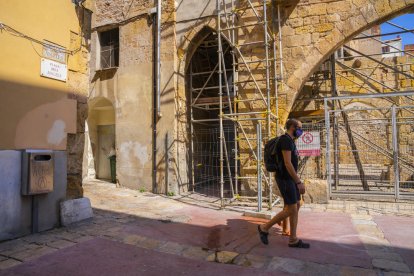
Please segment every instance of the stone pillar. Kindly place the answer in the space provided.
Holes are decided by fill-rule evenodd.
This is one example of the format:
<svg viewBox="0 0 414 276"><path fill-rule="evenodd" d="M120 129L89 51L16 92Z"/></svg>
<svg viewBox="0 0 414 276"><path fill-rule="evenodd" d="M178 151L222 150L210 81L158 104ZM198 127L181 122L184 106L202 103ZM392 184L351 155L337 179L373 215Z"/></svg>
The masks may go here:
<svg viewBox="0 0 414 276"><path fill-rule="evenodd" d="M77 134L68 134L67 147L67 198L78 198L83 197L82 179L83 157L84 148L85 140L85 122L87 118L88 113L88 109L87 100L85 96L76 95L77 105Z"/></svg>

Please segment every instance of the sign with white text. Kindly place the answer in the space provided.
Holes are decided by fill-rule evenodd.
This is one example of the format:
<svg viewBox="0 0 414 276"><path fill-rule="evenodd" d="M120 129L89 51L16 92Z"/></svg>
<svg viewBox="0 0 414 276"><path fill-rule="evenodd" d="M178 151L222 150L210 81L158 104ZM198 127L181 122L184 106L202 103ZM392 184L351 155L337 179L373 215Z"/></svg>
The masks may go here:
<svg viewBox="0 0 414 276"><path fill-rule="evenodd" d="M56 45L53 45L49 42L43 46L43 57L49 59L51 59L57 61L61 63L66 63L66 56L65 49Z"/></svg>
<svg viewBox="0 0 414 276"><path fill-rule="evenodd" d="M51 60L42 58L41 61L41 76L66 82L67 78L67 65Z"/></svg>
<svg viewBox="0 0 414 276"><path fill-rule="evenodd" d="M304 132L301 137L297 140L297 147L299 155L300 156L320 156L321 152L320 139L320 133L317 131L304 131Z"/></svg>

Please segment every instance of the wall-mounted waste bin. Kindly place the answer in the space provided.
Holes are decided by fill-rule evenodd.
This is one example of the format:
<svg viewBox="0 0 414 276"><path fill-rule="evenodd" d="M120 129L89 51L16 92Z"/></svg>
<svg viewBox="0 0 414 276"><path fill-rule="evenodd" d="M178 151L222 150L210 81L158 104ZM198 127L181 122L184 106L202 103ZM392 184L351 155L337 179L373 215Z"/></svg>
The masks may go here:
<svg viewBox="0 0 414 276"><path fill-rule="evenodd" d="M22 163L22 195L32 195L49 193L53 191L54 185L54 158L53 151L43 150L26 150L23 152Z"/></svg>

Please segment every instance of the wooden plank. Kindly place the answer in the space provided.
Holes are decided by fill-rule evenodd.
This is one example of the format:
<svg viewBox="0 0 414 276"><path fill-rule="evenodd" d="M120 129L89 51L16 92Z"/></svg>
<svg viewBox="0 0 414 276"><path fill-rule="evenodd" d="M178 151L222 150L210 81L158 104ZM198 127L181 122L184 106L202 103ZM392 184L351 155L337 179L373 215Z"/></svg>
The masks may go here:
<svg viewBox="0 0 414 276"><path fill-rule="evenodd" d="M289 114L289 118L293 118L310 117L317 117L324 116L324 109L320 109L318 110L310 110L298 111L294 111Z"/></svg>
<svg viewBox="0 0 414 276"><path fill-rule="evenodd" d="M202 104L204 105L215 104L219 104L219 97L205 97L203 98L198 98L195 104L198 105ZM222 100L225 105L228 101L228 96L223 96L223 100ZM233 101L234 97L231 97L231 101Z"/></svg>

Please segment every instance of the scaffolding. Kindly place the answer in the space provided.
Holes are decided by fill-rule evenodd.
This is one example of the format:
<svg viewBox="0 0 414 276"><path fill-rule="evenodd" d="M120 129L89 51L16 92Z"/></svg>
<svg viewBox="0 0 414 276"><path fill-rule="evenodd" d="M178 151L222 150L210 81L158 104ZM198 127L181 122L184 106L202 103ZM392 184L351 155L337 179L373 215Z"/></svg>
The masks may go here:
<svg viewBox="0 0 414 276"><path fill-rule="evenodd" d="M207 56L211 48L217 47L217 63L212 67L212 59L190 65L190 98L191 104L190 119L192 174L193 191L212 191L208 195L220 197L222 207L239 199L257 199L260 212L263 190L267 194L264 198L270 209L278 201L272 192L272 175L265 170L262 164L263 137L264 142L275 136L279 126L278 117L278 95L283 88L283 62L280 5L273 0L247 0L243 1L231 0L216 0L217 24L215 37L205 36L204 50ZM206 62L210 63L210 68L201 68ZM208 112L201 118L198 114ZM213 81L215 73L218 77Z"/></svg>
<svg viewBox="0 0 414 276"><path fill-rule="evenodd" d="M291 117L300 117L311 130L319 131L325 139L321 145L325 154L319 158L325 158L325 173L316 177L328 180L329 196L334 197L344 197L379 196L400 199L412 199L414 194L414 170L411 156L414 149L412 145L403 144L413 126L413 84L414 76L413 71L408 69L413 63L413 53L399 48L388 42L380 40L380 36L396 34L397 32L377 34L370 34L363 32L341 48L321 65L320 69L311 77L296 101L291 113ZM362 49L351 43L363 39L372 43L373 47ZM308 159L304 161L305 172L314 176L314 171L306 169L306 165L312 169L317 160ZM390 22L385 22L401 30L397 33L413 33L413 31ZM390 51L384 55L381 49L387 45ZM385 58L387 54L395 55L393 58ZM371 52L366 54L365 49Z"/></svg>

